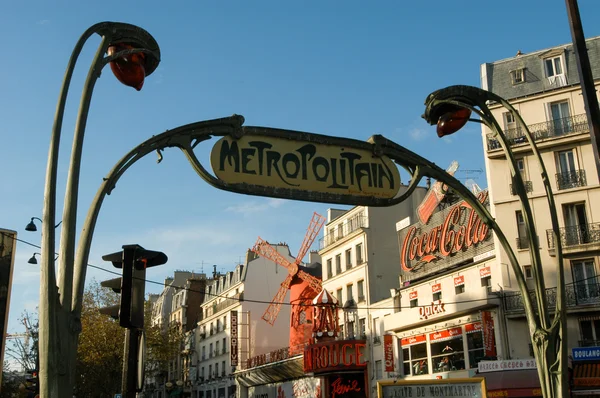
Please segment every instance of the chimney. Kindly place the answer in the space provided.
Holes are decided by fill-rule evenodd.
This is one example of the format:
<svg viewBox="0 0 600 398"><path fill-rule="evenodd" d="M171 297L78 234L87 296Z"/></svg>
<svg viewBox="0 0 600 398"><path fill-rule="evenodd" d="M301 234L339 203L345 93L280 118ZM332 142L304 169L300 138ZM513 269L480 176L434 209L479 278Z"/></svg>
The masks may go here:
<svg viewBox="0 0 600 398"><path fill-rule="evenodd" d="M173 281L174 279L171 277L166 277L164 283L164 287L168 287Z"/></svg>
<svg viewBox="0 0 600 398"><path fill-rule="evenodd" d="M213 265L213 279L215 279L216 280L218 275L217 272L217 265Z"/></svg>
<svg viewBox="0 0 600 398"><path fill-rule="evenodd" d="M258 257L257 254L250 249L248 249L246 255L246 265L251 261L257 258Z"/></svg>
<svg viewBox="0 0 600 398"><path fill-rule="evenodd" d="M315 263L318 262L320 263L321 261L321 257L316 250L314 250L309 252L309 264Z"/></svg>

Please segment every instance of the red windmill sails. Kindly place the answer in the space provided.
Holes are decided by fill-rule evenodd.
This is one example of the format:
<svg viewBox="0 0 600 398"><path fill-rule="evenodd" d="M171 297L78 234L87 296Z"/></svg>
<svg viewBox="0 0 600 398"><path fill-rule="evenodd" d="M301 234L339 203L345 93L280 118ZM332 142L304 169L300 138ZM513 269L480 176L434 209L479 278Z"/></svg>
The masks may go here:
<svg viewBox="0 0 600 398"><path fill-rule="evenodd" d="M301 265L302 260L312 245L323 225L326 219L315 212L310 223L298 254L294 262L291 262L277 251L274 247L259 237L251 251L282 266L288 270L288 275L281 285L279 290L261 318L273 326L286 295L292 284L304 283L313 291L315 295L319 293L321 289L321 280L313 276L301 269ZM290 299L293 303L293 298Z"/></svg>

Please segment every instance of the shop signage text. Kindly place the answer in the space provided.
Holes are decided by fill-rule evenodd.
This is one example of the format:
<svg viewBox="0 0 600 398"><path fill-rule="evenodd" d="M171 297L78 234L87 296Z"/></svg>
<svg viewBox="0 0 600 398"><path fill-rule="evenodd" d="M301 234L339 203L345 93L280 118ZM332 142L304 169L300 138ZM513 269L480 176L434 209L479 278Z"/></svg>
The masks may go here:
<svg viewBox="0 0 600 398"><path fill-rule="evenodd" d="M462 328L461 327L457 327L433 333L430 333L430 341L437 341L439 340L452 338L456 336L461 336L462 334Z"/></svg>
<svg viewBox="0 0 600 398"><path fill-rule="evenodd" d="M440 292L441 290L441 283L437 283L437 284L432 285L432 292L435 293Z"/></svg>
<svg viewBox="0 0 600 398"><path fill-rule="evenodd" d="M261 354L248 359L247 360L247 368L251 368L263 365L269 363L280 361L286 359L290 357L290 350L287 346L286 348L281 348L270 352L266 354Z"/></svg>
<svg viewBox="0 0 600 398"><path fill-rule="evenodd" d="M494 331L493 326L494 325L492 315L490 311L481 311L481 319L483 330L483 340L485 352L485 356L492 357L496 356L495 341Z"/></svg>
<svg viewBox="0 0 600 398"><path fill-rule="evenodd" d="M428 231L422 232L420 226L413 226L409 228L402 243L401 252L401 266L404 271L411 272L417 263L423 262L427 263L447 257L476 245L488 239L490 235L488 226L483 222L477 214L465 201L452 208L442 223ZM487 202L488 194L485 190L478 195L478 200L482 203Z"/></svg>
<svg viewBox="0 0 600 398"><path fill-rule="evenodd" d="M422 343L426 341L426 336L424 335L419 335L415 336L408 337L401 339L401 344L403 347L409 345L413 344Z"/></svg>
<svg viewBox="0 0 600 398"><path fill-rule="evenodd" d="M317 373L334 370L338 370L358 368L363 368L367 366L366 351L366 345L364 340L346 340L344 341L334 341L310 345L305 348L304 355L304 373L312 372Z"/></svg>
<svg viewBox="0 0 600 398"><path fill-rule="evenodd" d="M393 335L386 334L384 337L384 349L385 371L388 372L394 372L395 368L394 363L394 356L393 339Z"/></svg>
<svg viewBox="0 0 600 398"><path fill-rule="evenodd" d="M382 386L380 398L405 398L412 397L427 398L450 397L461 398L465 397L474 398L479 398L485 396L481 382L466 383L462 382L450 384L449 379L437 380L440 384L433 384L434 379L426 382L428 383L416 384L409 384L403 385L401 381L396 384Z"/></svg>
<svg viewBox="0 0 600 398"><path fill-rule="evenodd" d="M441 300L437 300L437 301L431 303L430 305L422 307L419 307L419 311L420 319L425 320L429 318L429 317L433 315L437 315L445 312L445 308L444 305L445 305Z"/></svg>
<svg viewBox="0 0 600 398"><path fill-rule="evenodd" d="M491 276L491 267L489 266L481 268L479 270L480 277L483 278L490 276Z"/></svg>
<svg viewBox="0 0 600 398"><path fill-rule="evenodd" d="M230 311L231 333L230 340L231 362L231 366L238 366L238 322L237 315L238 315L237 311Z"/></svg>
<svg viewBox="0 0 600 398"><path fill-rule="evenodd" d="M464 285L464 275L460 275L462 276L455 277L454 280L454 285L455 287L459 286Z"/></svg>
<svg viewBox="0 0 600 398"><path fill-rule="evenodd" d="M338 376L331 384L330 389L331 397L334 398L348 394L350 392L360 392L363 390L359 384L358 380L349 380L347 381Z"/></svg>
<svg viewBox="0 0 600 398"><path fill-rule="evenodd" d="M275 188L286 188L305 191L309 190L326 193L345 194L360 196L375 196L381 198L393 198L398 192L400 185L400 175L397 168L387 156L375 157L370 150L294 140L276 137L254 136L247 134L238 139L227 136L220 139L213 148L211 154L211 165L216 177L228 183L244 183Z"/></svg>
<svg viewBox="0 0 600 398"><path fill-rule="evenodd" d="M478 370L480 373L493 372L507 370L517 370L536 369L537 367L536 363L534 359L513 359L511 360L483 361L478 362Z"/></svg>
<svg viewBox="0 0 600 398"><path fill-rule="evenodd" d="M587 347L583 348L573 348L572 351L573 360L600 360L600 347Z"/></svg>
<svg viewBox="0 0 600 398"><path fill-rule="evenodd" d="M418 294L417 291L411 291L409 294L409 299L411 300L416 299L418 298Z"/></svg>

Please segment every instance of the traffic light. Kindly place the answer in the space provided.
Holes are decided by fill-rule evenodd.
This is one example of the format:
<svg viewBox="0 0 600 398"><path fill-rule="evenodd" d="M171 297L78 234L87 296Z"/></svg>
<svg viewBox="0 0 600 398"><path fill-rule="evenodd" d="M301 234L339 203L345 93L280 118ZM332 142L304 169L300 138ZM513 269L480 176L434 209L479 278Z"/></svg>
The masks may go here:
<svg viewBox="0 0 600 398"><path fill-rule="evenodd" d="M155 251L147 250L136 244L122 246L123 250L115 253L104 255L103 260L112 262L113 266L122 269L122 277L104 281L101 282L101 286L110 288L117 293L120 293L120 305L101 308L100 312L119 320L120 326L131 329L142 329L144 322L144 307L145 285L146 268L161 265L167 262L168 258L164 253Z"/></svg>
<svg viewBox="0 0 600 398"><path fill-rule="evenodd" d="M39 391L38 373L37 370L28 370L27 373L30 374L26 377L25 390L28 392L27 397L34 397Z"/></svg>

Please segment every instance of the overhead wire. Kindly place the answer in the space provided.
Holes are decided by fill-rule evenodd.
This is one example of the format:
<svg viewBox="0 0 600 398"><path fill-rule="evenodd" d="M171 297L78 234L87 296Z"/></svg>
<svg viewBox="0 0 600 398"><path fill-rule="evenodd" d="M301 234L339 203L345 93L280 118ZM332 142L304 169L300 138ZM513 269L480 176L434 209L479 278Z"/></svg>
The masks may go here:
<svg viewBox="0 0 600 398"><path fill-rule="evenodd" d="M220 294L211 293L206 290L198 290L183 286L168 285L178 290L184 290L190 292L199 293L217 298L227 299L242 302L246 302L262 304L293 305L290 303L248 299L231 297ZM421 305L397 306L390 307L370 306L357 306L356 309L383 310L397 310L414 308L429 307L431 304ZM446 305L459 304L475 302L487 301L491 299L501 299L501 297L490 298L486 298L463 300L451 302L446 301L442 304ZM41 249L41 246L32 243L19 238L15 238L10 235L0 231L4 235L14 239L19 242L36 248ZM88 263L88 266L108 273L121 276L121 273ZM165 283L143 278L132 277L139 280L143 280L148 283L158 285L164 286ZM515 292L515 294L505 294L505 297L521 296L521 292ZM307 306L313 306L311 304Z"/></svg>

